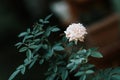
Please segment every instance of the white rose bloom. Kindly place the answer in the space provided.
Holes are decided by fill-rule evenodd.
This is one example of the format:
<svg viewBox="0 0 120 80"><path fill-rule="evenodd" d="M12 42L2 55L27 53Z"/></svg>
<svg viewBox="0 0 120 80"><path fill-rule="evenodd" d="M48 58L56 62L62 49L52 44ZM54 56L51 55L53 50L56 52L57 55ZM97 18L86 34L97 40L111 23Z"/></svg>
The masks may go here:
<svg viewBox="0 0 120 80"><path fill-rule="evenodd" d="M66 30L67 31L64 31L66 35L66 37L70 40L68 41L73 41L77 42L78 40L82 42L84 41L84 38L87 33L86 29L82 24L78 23L79 24L74 23L70 25L69 26Z"/></svg>

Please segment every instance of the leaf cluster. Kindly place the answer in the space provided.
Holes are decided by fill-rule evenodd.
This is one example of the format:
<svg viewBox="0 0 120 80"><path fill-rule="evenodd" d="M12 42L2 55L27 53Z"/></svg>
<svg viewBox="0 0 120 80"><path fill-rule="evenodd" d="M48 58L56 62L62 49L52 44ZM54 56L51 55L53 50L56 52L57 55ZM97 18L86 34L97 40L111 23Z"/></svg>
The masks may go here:
<svg viewBox="0 0 120 80"><path fill-rule="evenodd" d="M101 58L103 57L101 53L97 51L97 48L84 49L79 46L78 45L76 49L76 44L73 42L68 42L68 41L65 36L58 41L53 41L52 39L52 43L49 39L51 34L60 31L60 30L61 29L56 26L49 26L49 21L48 19L53 15L49 15L44 19L40 19L39 22L35 23L33 27L34 28L29 28L24 32L20 33L20 34L18 37L22 39L21 41L14 45L18 48L18 49L20 53L24 53L26 56L26 58L24 60L23 64L22 64L16 68L16 69L11 75L8 80L12 80L20 73L24 75L26 71L26 69L31 69L33 65L38 62L40 65L44 65L44 63L48 63L48 67L47 72L43 73L45 74L45 80L71 80L70 74L71 76L71 74L78 78L80 80L89 80L89 77L91 78L90 80L119 80L120 78L120 73L119 68L113 69L109 68L111 69L101 70L96 70L94 65L93 64L89 64L89 57ZM101 77L106 77L105 79L101 79Z"/></svg>

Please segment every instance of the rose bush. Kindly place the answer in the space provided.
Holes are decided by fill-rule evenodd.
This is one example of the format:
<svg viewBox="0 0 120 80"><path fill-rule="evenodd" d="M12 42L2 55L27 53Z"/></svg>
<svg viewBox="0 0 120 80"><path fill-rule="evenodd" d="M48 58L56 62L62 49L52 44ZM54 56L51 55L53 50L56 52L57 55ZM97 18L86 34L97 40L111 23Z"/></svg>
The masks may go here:
<svg viewBox="0 0 120 80"><path fill-rule="evenodd" d="M26 55L26 57L21 65L16 68L16 69L11 75L8 80L12 80L20 73L24 75L26 71L26 69L31 69L34 64L37 63L41 65L46 65L47 62L47 67L46 72L43 73L45 78L42 80L76 80L74 79L81 80L120 80L120 67L114 68L105 69L105 71L100 69L97 69L94 64L90 64L89 61L89 57L100 58L102 58L103 57L100 52L97 51L97 48L93 48L87 49L83 48L83 46L77 45L74 44L74 40L77 44L77 41L84 41L85 35L87 34L86 29L82 24L78 23L74 23L70 25L69 26L64 33L66 34L60 39L55 41L51 40L51 35L56 33L56 32L60 31L60 28L53 26L48 25L49 21L47 20L52 16L50 15L45 18L46 19L41 19L35 24L34 24L33 28L28 28L27 31L21 33L18 37L22 38L22 40L15 45L19 50L19 52L27 54ZM69 38L69 42L68 40Z"/></svg>

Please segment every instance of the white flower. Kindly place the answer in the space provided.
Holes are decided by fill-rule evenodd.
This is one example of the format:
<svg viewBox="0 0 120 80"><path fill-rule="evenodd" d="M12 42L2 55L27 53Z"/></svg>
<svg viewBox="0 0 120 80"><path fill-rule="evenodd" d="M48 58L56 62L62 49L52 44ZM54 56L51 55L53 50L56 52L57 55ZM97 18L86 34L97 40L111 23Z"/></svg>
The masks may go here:
<svg viewBox="0 0 120 80"><path fill-rule="evenodd" d="M78 23L79 24L74 23L70 25L69 26L66 30L66 31L63 32L67 35L65 36L70 40L68 41L73 41L77 42L78 40L82 42L84 41L84 38L87 33L86 29L82 24Z"/></svg>

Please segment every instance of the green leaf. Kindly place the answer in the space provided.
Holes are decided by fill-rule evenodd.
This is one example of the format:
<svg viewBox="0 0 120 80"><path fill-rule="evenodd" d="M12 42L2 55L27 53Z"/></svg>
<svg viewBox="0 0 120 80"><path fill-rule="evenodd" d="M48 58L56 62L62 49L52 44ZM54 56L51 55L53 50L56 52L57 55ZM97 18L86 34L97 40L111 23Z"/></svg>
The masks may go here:
<svg viewBox="0 0 120 80"><path fill-rule="evenodd" d="M33 56L32 55L32 53L30 49L29 48L26 53L26 55L29 61Z"/></svg>
<svg viewBox="0 0 120 80"><path fill-rule="evenodd" d="M23 75L24 75L26 68L24 65L21 70L20 70Z"/></svg>
<svg viewBox="0 0 120 80"><path fill-rule="evenodd" d="M29 48L34 49L38 48L38 45L30 45Z"/></svg>
<svg viewBox="0 0 120 80"><path fill-rule="evenodd" d="M53 70L55 71L53 72L57 72L57 66L55 66Z"/></svg>
<svg viewBox="0 0 120 80"><path fill-rule="evenodd" d="M27 58L24 60L24 65L27 65L31 63L31 60Z"/></svg>
<svg viewBox="0 0 120 80"><path fill-rule="evenodd" d="M21 65L16 69L18 70L22 69L24 66L25 65Z"/></svg>
<svg viewBox="0 0 120 80"><path fill-rule="evenodd" d="M43 31L40 32L36 34L35 33L35 37L39 36L45 32Z"/></svg>
<svg viewBox="0 0 120 80"><path fill-rule="evenodd" d="M16 70L20 70L23 75L25 73L25 69L26 67L24 65L20 65Z"/></svg>
<svg viewBox="0 0 120 80"><path fill-rule="evenodd" d="M61 30L60 29L54 26L52 27L53 26L49 26L45 32L45 36L49 37L48 36L50 35L51 31L54 32Z"/></svg>
<svg viewBox="0 0 120 80"><path fill-rule="evenodd" d="M43 23L45 21L43 19L39 19L39 22Z"/></svg>
<svg viewBox="0 0 120 80"><path fill-rule="evenodd" d="M42 47L44 49L48 49L48 45L47 44L43 44Z"/></svg>
<svg viewBox="0 0 120 80"><path fill-rule="evenodd" d="M120 74L120 67L117 67L113 69L113 71L112 69L110 73L111 75L116 74ZM107 71L108 71L108 70L107 69Z"/></svg>
<svg viewBox="0 0 120 80"><path fill-rule="evenodd" d="M15 44L15 46L19 46L20 44L20 46L24 43L21 42L19 42Z"/></svg>
<svg viewBox="0 0 120 80"><path fill-rule="evenodd" d="M115 75L112 75L112 78L115 80L120 80L120 74L118 75L119 74Z"/></svg>
<svg viewBox="0 0 120 80"><path fill-rule="evenodd" d="M16 70L16 71L12 73L12 74L9 78L8 80L13 80L15 77L20 71L21 70Z"/></svg>
<svg viewBox="0 0 120 80"><path fill-rule="evenodd" d="M95 46L94 48L90 48L91 51L98 51L99 48L98 47L96 48Z"/></svg>
<svg viewBox="0 0 120 80"><path fill-rule="evenodd" d="M23 47L19 49L19 52L24 52L29 48L25 47Z"/></svg>
<svg viewBox="0 0 120 80"><path fill-rule="evenodd" d="M49 67L47 71L50 72L53 68L54 67Z"/></svg>
<svg viewBox="0 0 120 80"><path fill-rule="evenodd" d="M46 80L54 80L56 76L56 73L51 74L49 77L48 76Z"/></svg>
<svg viewBox="0 0 120 80"><path fill-rule="evenodd" d="M28 33L27 32L23 32L19 34L18 37L22 37L28 35Z"/></svg>
<svg viewBox="0 0 120 80"><path fill-rule="evenodd" d="M77 69L77 65L76 64L71 68L70 72L75 71L73 70Z"/></svg>
<svg viewBox="0 0 120 80"><path fill-rule="evenodd" d="M65 49L61 46L57 45L53 47L53 50L60 51L61 51Z"/></svg>
<svg viewBox="0 0 120 80"><path fill-rule="evenodd" d="M92 70L88 70L84 73L89 74L93 74L95 72Z"/></svg>
<svg viewBox="0 0 120 80"><path fill-rule="evenodd" d="M39 62L39 64L43 64L44 63L44 59L41 59Z"/></svg>
<svg viewBox="0 0 120 80"><path fill-rule="evenodd" d="M33 38L35 36L31 35L27 35L29 36L25 36L22 42L24 43L26 40L27 39Z"/></svg>
<svg viewBox="0 0 120 80"><path fill-rule="evenodd" d="M67 63L64 61L59 61L55 63L58 65Z"/></svg>
<svg viewBox="0 0 120 80"><path fill-rule="evenodd" d="M80 77L80 80L86 80L86 75L84 75Z"/></svg>
<svg viewBox="0 0 120 80"><path fill-rule="evenodd" d="M104 69L103 73L105 74L103 75L110 75L111 77L112 73L112 68L106 68L108 69ZM113 72L113 74L114 74L114 73Z"/></svg>
<svg viewBox="0 0 120 80"><path fill-rule="evenodd" d="M21 42L19 42L14 45L17 46L17 49L21 47L23 43Z"/></svg>
<svg viewBox="0 0 120 80"><path fill-rule="evenodd" d="M85 49L81 49L83 50L80 50L76 53L79 54L84 54L82 55L86 54L87 50Z"/></svg>
<svg viewBox="0 0 120 80"><path fill-rule="evenodd" d="M78 64L86 63L88 61L84 58L80 58L78 59L77 59L73 61L74 63L80 65ZM71 59L71 61L72 61L72 60Z"/></svg>
<svg viewBox="0 0 120 80"><path fill-rule="evenodd" d="M94 67L96 66L92 64L88 64L87 66L86 64L86 69L89 69Z"/></svg>
<svg viewBox="0 0 120 80"><path fill-rule="evenodd" d="M49 15L45 18L45 21L51 18L53 14L51 14Z"/></svg>
<svg viewBox="0 0 120 80"><path fill-rule="evenodd" d="M33 38L35 36L32 35L28 35L30 36L25 36L25 39Z"/></svg>
<svg viewBox="0 0 120 80"><path fill-rule="evenodd" d="M99 52L96 51L92 52L91 56L94 57L99 58L103 58L102 54Z"/></svg>
<svg viewBox="0 0 120 80"><path fill-rule="evenodd" d="M42 22L46 24L50 22L48 21L44 21L45 22Z"/></svg>
<svg viewBox="0 0 120 80"><path fill-rule="evenodd" d="M46 53L45 58L48 60L51 56L52 58L52 56L54 53L51 49Z"/></svg>
<svg viewBox="0 0 120 80"><path fill-rule="evenodd" d="M49 30L48 32L48 29L45 33L45 36L48 36L46 37L50 36L51 31Z"/></svg>
<svg viewBox="0 0 120 80"><path fill-rule="evenodd" d="M63 70L61 75L62 79L62 80L66 80L68 76L68 70L64 69L66 70Z"/></svg>
<svg viewBox="0 0 120 80"><path fill-rule="evenodd" d="M34 56L34 57L30 65L29 64L29 69L32 68L33 64L34 65L38 58L38 55Z"/></svg>
<svg viewBox="0 0 120 80"><path fill-rule="evenodd" d="M27 31L27 33L30 33L30 28L28 28Z"/></svg>
<svg viewBox="0 0 120 80"><path fill-rule="evenodd" d="M75 77L80 76L86 73L84 71L80 71L78 72L74 75Z"/></svg>
<svg viewBox="0 0 120 80"><path fill-rule="evenodd" d="M88 49L86 55L88 58L90 56L92 52L91 49Z"/></svg>
<svg viewBox="0 0 120 80"><path fill-rule="evenodd" d="M54 28L50 31L55 32L60 31L60 29L56 27Z"/></svg>
<svg viewBox="0 0 120 80"><path fill-rule="evenodd" d="M74 63L69 63L67 66L67 68L71 69L74 65Z"/></svg>
<svg viewBox="0 0 120 80"><path fill-rule="evenodd" d="M66 45L69 46L73 46L75 44L72 42L70 42ZM64 41L68 39L66 37Z"/></svg>
<svg viewBox="0 0 120 80"><path fill-rule="evenodd" d="M34 42L38 42L42 39L35 39Z"/></svg>

